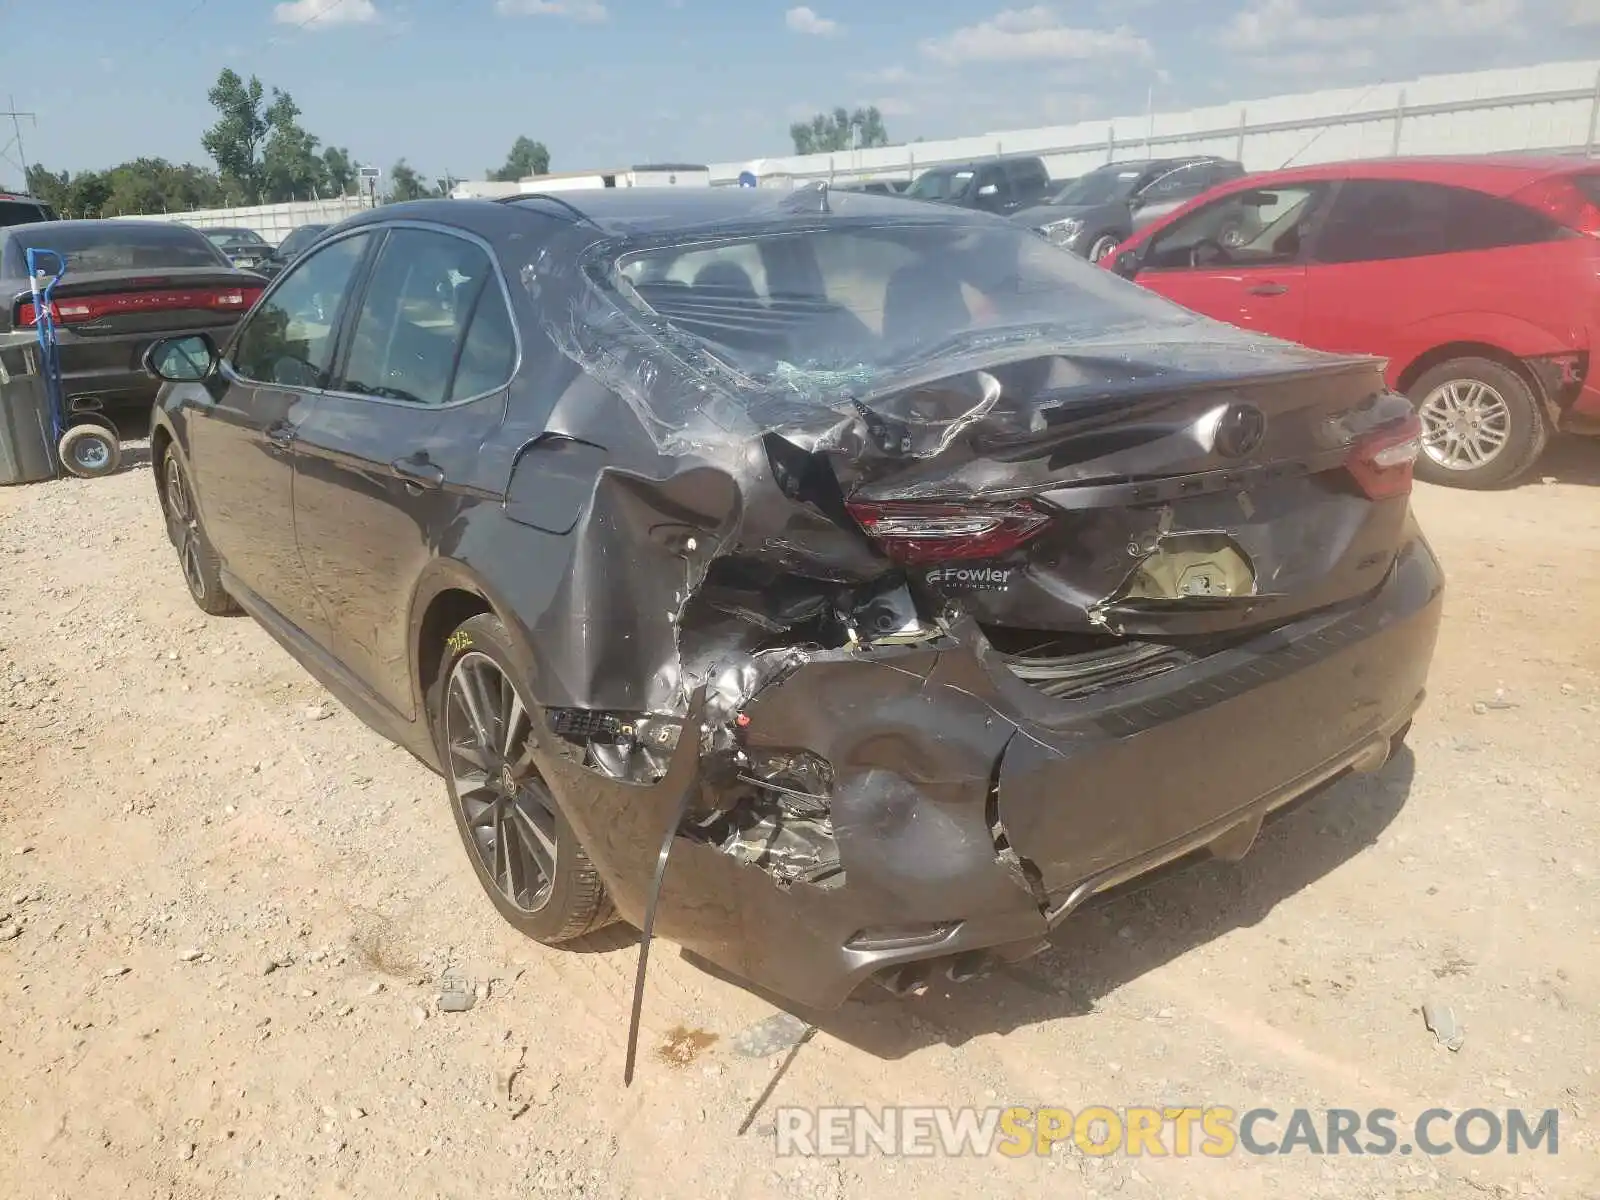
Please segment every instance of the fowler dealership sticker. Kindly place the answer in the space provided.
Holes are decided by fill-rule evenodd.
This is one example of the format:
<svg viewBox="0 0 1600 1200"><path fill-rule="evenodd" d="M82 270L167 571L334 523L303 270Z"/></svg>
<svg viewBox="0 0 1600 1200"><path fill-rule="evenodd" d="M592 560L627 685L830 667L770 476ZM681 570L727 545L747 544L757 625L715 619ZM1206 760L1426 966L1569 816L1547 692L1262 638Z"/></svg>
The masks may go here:
<svg viewBox="0 0 1600 1200"><path fill-rule="evenodd" d="M1008 587L1016 569L1008 567L966 567L946 566L930 570L925 577L928 584L947 592L965 592L999 590Z"/></svg>

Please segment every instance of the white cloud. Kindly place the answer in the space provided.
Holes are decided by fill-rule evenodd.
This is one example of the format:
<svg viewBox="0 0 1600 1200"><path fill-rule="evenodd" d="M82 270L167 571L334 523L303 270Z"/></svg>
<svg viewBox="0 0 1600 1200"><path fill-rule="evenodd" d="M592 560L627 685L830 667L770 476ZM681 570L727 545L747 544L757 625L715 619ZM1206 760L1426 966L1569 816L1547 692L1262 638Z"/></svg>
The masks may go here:
<svg viewBox="0 0 1600 1200"><path fill-rule="evenodd" d="M564 17L578 22L598 23L607 21L609 16L605 4L598 0L496 0L496 11L502 15L511 16L549 16Z"/></svg>
<svg viewBox="0 0 1600 1200"><path fill-rule="evenodd" d="M922 54L939 61L952 64L971 62L1078 60L1114 56L1148 58L1152 52L1148 41L1126 25L1104 30L1064 25L1050 6L1041 4L1024 9L1007 9L976 25L961 28L946 36L921 42Z"/></svg>
<svg viewBox="0 0 1600 1200"><path fill-rule="evenodd" d="M798 6L788 10L785 15L785 22L788 29L793 32L809 35L822 36L831 36L839 31L838 21L821 16L808 6Z"/></svg>
<svg viewBox="0 0 1600 1200"><path fill-rule="evenodd" d="M904 66L892 65L879 69L858 73L854 76L859 82L878 83L893 86L903 85L911 82L917 77Z"/></svg>
<svg viewBox="0 0 1600 1200"><path fill-rule="evenodd" d="M1600 26L1600 4L1596 4L1594 0L1569 0L1566 22L1569 26L1580 27L1591 25Z"/></svg>
<svg viewBox="0 0 1600 1200"><path fill-rule="evenodd" d="M899 97L888 97L870 102L884 117L904 117L913 115L918 111L916 105L910 101Z"/></svg>
<svg viewBox="0 0 1600 1200"><path fill-rule="evenodd" d="M1327 46L1363 42L1391 44L1397 39L1426 36L1476 36L1512 33L1518 29L1523 13L1522 0L1402 0L1392 8L1371 7L1382 0L1252 0L1223 29L1218 39L1230 48L1249 51L1270 50L1285 46Z"/></svg>
<svg viewBox="0 0 1600 1200"><path fill-rule="evenodd" d="M375 23L380 17L373 0L289 0L274 7L273 16L276 23L300 26L310 29L340 25L367 24Z"/></svg>

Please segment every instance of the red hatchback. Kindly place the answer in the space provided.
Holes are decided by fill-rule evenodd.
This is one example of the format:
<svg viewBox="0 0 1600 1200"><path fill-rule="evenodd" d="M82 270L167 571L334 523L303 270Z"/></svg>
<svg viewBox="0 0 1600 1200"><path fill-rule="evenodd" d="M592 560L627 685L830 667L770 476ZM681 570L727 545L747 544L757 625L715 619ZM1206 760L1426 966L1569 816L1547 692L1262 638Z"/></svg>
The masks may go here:
<svg viewBox="0 0 1600 1200"><path fill-rule="evenodd" d="M1202 314L1319 349L1384 356L1389 385L1413 399L1424 423L1424 450L1416 474L1434 482L1477 488L1508 483L1536 462L1552 429L1600 435L1600 335L1600 161L1486 157L1471 159L1400 159L1322 165L1247 177L1211 191L1137 234L1102 264Z"/></svg>

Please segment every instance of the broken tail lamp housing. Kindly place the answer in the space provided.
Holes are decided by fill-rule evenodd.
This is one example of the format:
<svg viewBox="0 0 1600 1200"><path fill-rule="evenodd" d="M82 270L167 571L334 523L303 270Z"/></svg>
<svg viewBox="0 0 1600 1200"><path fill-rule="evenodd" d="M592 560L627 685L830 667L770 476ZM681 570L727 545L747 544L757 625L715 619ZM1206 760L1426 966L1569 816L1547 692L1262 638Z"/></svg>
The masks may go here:
<svg viewBox="0 0 1600 1200"><path fill-rule="evenodd" d="M1412 490L1414 465L1422 449L1423 428L1419 415L1412 413L1398 421L1390 423L1359 438L1351 446L1344 466L1365 495L1372 500L1383 500L1409 494Z"/></svg>
<svg viewBox="0 0 1600 1200"><path fill-rule="evenodd" d="M891 560L907 565L989 558L1014 550L1038 534L1050 520L1046 513L1028 500L996 505L935 503L851 501L845 506L863 530Z"/></svg>

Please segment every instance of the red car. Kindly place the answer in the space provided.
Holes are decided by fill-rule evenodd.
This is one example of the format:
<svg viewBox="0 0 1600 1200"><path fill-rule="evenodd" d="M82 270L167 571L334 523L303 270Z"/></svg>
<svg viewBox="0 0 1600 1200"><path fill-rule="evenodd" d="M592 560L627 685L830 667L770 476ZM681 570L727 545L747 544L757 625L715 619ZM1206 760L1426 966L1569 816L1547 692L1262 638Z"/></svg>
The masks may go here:
<svg viewBox="0 0 1600 1200"><path fill-rule="evenodd" d="M1424 425L1424 450L1415 473L1436 483L1485 488L1514 480L1537 460L1552 429L1600 435L1600 340L1600 163L1583 159L1484 157L1348 162L1251 176L1216 188L1137 234L1102 265L1205 315L1320 349L1384 356L1389 385L1414 400Z"/></svg>

